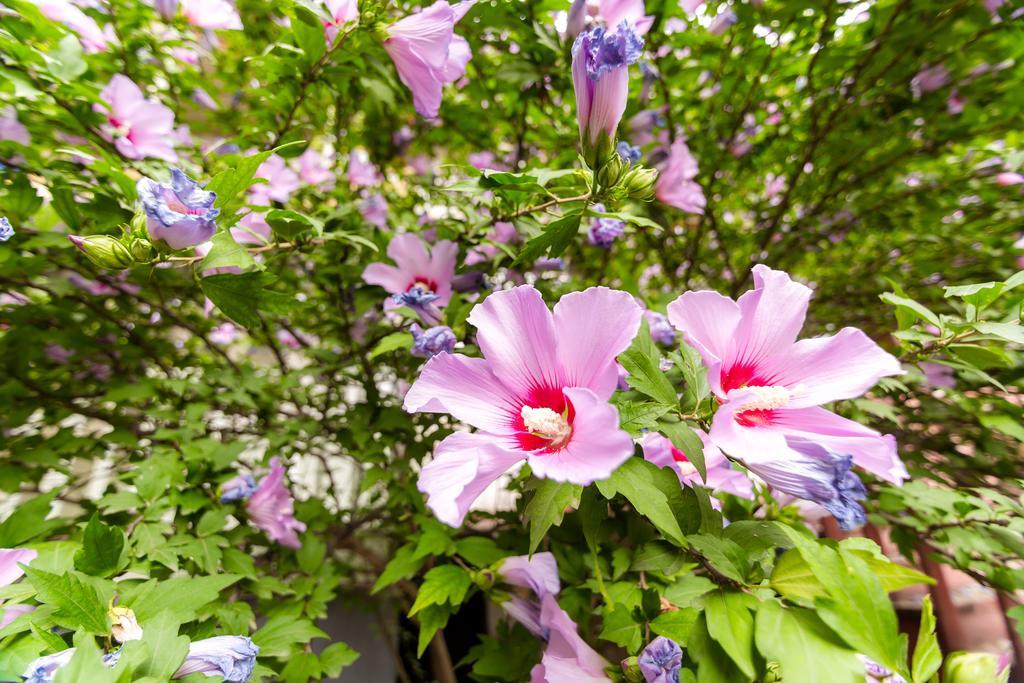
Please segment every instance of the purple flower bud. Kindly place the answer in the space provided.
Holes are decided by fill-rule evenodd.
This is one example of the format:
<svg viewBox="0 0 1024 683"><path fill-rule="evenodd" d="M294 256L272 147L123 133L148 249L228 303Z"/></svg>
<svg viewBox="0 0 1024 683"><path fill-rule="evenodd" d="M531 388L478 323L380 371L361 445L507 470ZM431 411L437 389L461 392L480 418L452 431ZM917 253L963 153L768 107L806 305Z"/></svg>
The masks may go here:
<svg viewBox="0 0 1024 683"><path fill-rule="evenodd" d="M616 239L624 233L625 229L625 224L623 220L607 217L596 217L593 221L589 230L589 242L593 245L606 249L610 248ZM601 204L594 204L593 209L598 212L605 212L605 207Z"/></svg>
<svg viewBox="0 0 1024 683"><path fill-rule="evenodd" d="M644 676L646 683L678 683L680 678L680 671L682 664L682 649L677 643L667 638L660 636L649 643L638 658L637 662L641 672Z"/></svg>
<svg viewBox="0 0 1024 683"><path fill-rule="evenodd" d="M676 330L671 324L666 316L660 313L652 311L646 311L644 315L647 321L652 339L657 343L670 347L675 344Z"/></svg>
<svg viewBox="0 0 1024 683"><path fill-rule="evenodd" d="M616 150L622 160L630 164L637 164L643 156L639 147L630 145L627 141L619 141Z"/></svg>
<svg viewBox="0 0 1024 683"><path fill-rule="evenodd" d="M246 499L252 496L257 487L254 477L247 475L239 475L223 483L220 488L220 503L226 503Z"/></svg>
<svg viewBox="0 0 1024 683"><path fill-rule="evenodd" d="M424 330L417 324L413 324L410 329L414 340L413 347L411 351L411 355L423 358L429 358L440 353L451 353L454 349L457 340L452 330L446 326L435 326Z"/></svg>
<svg viewBox="0 0 1024 683"><path fill-rule="evenodd" d="M478 291L486 288L488 284L486 276L480 271L467 271L454 277L452 281L452 286L454 290L462 293Z"/></svg>
<svg viewBox="0 0 1024 683"><path fill-rule="evenodd" d="M624 112L628 95L628 66L637 62L642 54L644 42L629 23L622 21L614 32L609 32L603 27L597 27L580 34L575 40L572 50L572 73L576 98L579 131L585 147L596 145L601 134L613 137Z"/></svg>
<svg viewBox="0 0 1024 683"><path fill-rule="evenodd" d="M147 229L154 242L163 241L172 249L177 250L198 245L209 240L216 231L215 219L221 211L213 206L216 199L215 193L202 190L200 186L178 169L171 169L171 185L164 185L145 177L138 181L137 190L147 218Z"/></svg>
<svg viewBox="0 0 1024 683"><path fill-rule="evenodd" d="M193 673L202 673L208 676L221 676L225 683L246 683L252 675L259 649L250 638L241 636L216 636L191 643L185 661L171 678L176 679L183 678Z"/></svg>
<svg viewBox="0 0 1024 683"><path fill-rule="evenodd" d="M708 32L714 35L721 35L731 26L737 22L738 18L733 10L729 9L718 14L712 21L708 28Z"/></svg>
<svg viewBox="0 0 1024 683"><path fill-rule="evenodd" d="M431 323L440 321L440 311L434 303L440 296L419 286L413 286L406 291L392 295L392 301L399 306L405 306L416 312L426 322Z"/></svg>
<svg viewBox="0 0 1024 683"><path fill-rule="evenodd" d="M6 217L0 217L0 243L6 242L15 235L15 232L9 221Z"/></svg>
<svg viewBox="0 0 1024 683"><path fill-rule="evenodd" d="M49 655L40 657L30 663L22 675L26 683L52 683L57 671L68 663L74 655L75 648L68 649Z"/></svg>

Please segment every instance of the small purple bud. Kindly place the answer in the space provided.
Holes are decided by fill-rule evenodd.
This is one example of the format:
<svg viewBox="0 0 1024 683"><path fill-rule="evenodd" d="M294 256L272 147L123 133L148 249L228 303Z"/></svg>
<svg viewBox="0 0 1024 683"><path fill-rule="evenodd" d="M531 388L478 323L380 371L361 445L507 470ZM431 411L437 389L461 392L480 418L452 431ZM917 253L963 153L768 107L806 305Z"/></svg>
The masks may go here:
<svg viewBox="0 0 1024 683"><path fill-rule="evenodd" d="M220 503L226 503L247 499L255 492L257 485L253 476L248 474L244 475L239 475L223 483L220 488Z"/></svg>
<svg viewBox="0 0 1024 683"><path fill-rule="evenodd" d="M644 676L646 683L678 683L682 664L682 649L677 643L667 638L659 636L646 646L637 661L641 672Z"/></svg>
<svg viewBox="0 0 1024 683"><path fill-rule="evenodd" d="M624 233L625 229L625 224L623 220L607 217L596 217L592 223L588 233L590 244L606 249L610 248L616 239ZM605 212L605 207L601 204L594 204L593 209L598 212Z"/></svg>
<svg viewBox="0 0 1024 683"><path fill-rule="evenodd" d="M622 160L630 164L637 164L643 156L639 147L630 145L627 141L619 141L616 150Z"/></svg>
<svg viewBox="0 0 1024 683"><path fill-rule="evenodd" d="M414 341L411 355L423 358L429 358L440 353L451 353L454 349L457 340L452 330L446 326L434 326L424 330L417 324L413 324L410 329Z"/></svg>
<svg viewBox="0 0 1024 683"><path fill-rule="evenodd" d="M650 331L651 336L654 341L662 345L670 347L675 344L676 335L676 331L665 315L652 311L646 311L645 315Z"/></svg>
<svg viewBox="0 0 1024 683"><path fill-rule="evenodd" d="M6 217L0 217L0 243L6 242L15 235L15 232L9 221Z"/></svg>

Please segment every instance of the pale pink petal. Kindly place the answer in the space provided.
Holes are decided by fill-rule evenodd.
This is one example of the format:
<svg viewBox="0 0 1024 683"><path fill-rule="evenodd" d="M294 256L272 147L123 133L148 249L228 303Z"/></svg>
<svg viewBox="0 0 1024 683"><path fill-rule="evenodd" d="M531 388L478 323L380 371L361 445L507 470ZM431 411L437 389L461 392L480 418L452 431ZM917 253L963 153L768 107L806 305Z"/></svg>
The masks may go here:
<svg viewBox="0 0 1024 683"><path fill-rule="evenodd" d="M509 557L504 560L499 571L504 582L516 586L528 588L534 592L539 598L549 594L554 595L560 591L560 583L557 565L554 555L549 552L540 552L529 556L525 555Z"/></svg>
<svg viewBox="0 0 1024 683"><path fill-rule="evenodd" d="M26 614L35 610L35 606L26 604L8 604L0 607L0 629L3 629L21 615Z"/></svg>
<svg viewBox="0 0 1024 683"><path fill-rule="evenodd" d="M381 263L371 263L365 269L362 274L363 280L369 284L380 286L390 293L400 293L407 289L409 282L409 277L397 268L393 266Z"/></svg>
<svg viewBox="0 0 1024 683"><path fill-rule="evenodd" d="M529 399L538 391L565 386L562 368L556 356L556 339L552 314L547 308L539 291L527 285L493 293L471 311L467 321L477 328L477 343L490 363L492 371L503 383L532 406L541 403Z"/></svg>
<svg viewBox="0 0 1024 683"><path fill-rule="evenodd" d="M457 354L441 353L429 359L405 396L404 409L410 412L432 412L452 414L456 419L493 434L509 435L513 433L512 418L519 414L522 402L493 375L487 360Z"/></svg>
<svg viewBox="0 0 1024 683"><path fill-rule="evenodd" d="M139 101L144 99L142 91L131 79L121 74L115 74L100 93L100 100L107 103L115 116L120 113L128 111L129 107L133 106Z"/></svg>
<svg viewBox="0 0 1024 683"><path fill-rule="evenodd" d="M619 416L616 408L600 398L587 388L565 388L563 393L572 406L574 413L571 438L560 450L532 453L528 459L532 471L538 477L584 485L608 478L618 467L634 453L634 444L631 437L619 428Z"/></svg>
<svg viewBox="0 0 1024 683"><path fill-rule="evenodd" d="M359 13L358 0L326 0L326 5L331 14L332 18L339 24L343 24L358 19Z"/></svg>
<svg viewBox="0 0 1024 683"><path fill-rule="evenodd" d="M0 587L8 585L19 579L24 573L19 564L27 565L38 556L37 551L28 549L4 549L0 548Z"/></svg>
<svg viewBox="0 0 1024 683"><path fill-rule="evenodd" d="M435 449L432 460L423 467L419 474L417 488L428 497L427 504L439 520L453 527L459 526L473 503L489 485L516 463L523 459L522 453L508 450L499 445L496 438L487 434L456 432L443 440Z"/></svg>
<svg viewBox="0 0 1024 683"><path fill-rule="evenodd" d="M428 276L436 285L434 292L438 297L435 305L442 307L449 303L452 291L451 281L455 270L458 251L458 244L448 240L440 240L431 247L429 261L424 275Z"/></svg>
<svg viewBox="0 0 1024 683"><path fill-rule="evenodd" d="M614 140L618 124L623 115L628 101L629 75L628 68L617 68L609 71L593 84L592 102L588 121L591 143L596 143L602 131Z"/></svg>
<svg viewBox="0 0 1024 683"><path fill-rule="evenodd" d="M698 351L708 369L708 381L713 392L720 397L724 396L720 381L722 361L730 356L734 338L742 316L738 303L714 291L687 292L668 305L667 312L670 322L683 333L686 342Z"/></svg>
<svg viewBox="0 0 1024 683"><path fill-rule="evenodd" d="M431 268L430 256L423 240L418 236L412 233L402 233L394 237L390 242L387 248L387 254L398 266L404 272L410 275L428 276ZM406 290L411 283L407 283L401 291ZM454 260L451 268L454 268Z"/></svg>
<svg viewBox="0 0 1024 683"><path fill-rule="evenodd" d="M767 364L766 372L776 379L773 383L785 386L794 392L789 407L797 408L853 398L863 394L877 383L881 377L902 374L899 361L880 347L859 329L845 328L831 337L806 339L796 342L785 354Z"/></svg>
<svg viewBox="0 0 1024 683"><path fill-rule="evenodd" d="M584 683L611 682L604 672L609 663L602 657L579 636L577 626L560 606L553 595L547 595L541 599L541 623L549 632L548 642L541 662L545 671L545 680L549 683Z"/></svg>
<svg viewBox="0 0 1024 683"><path fill-rule="evenodd" d="M618 380L615 358L629 347L639 328L643 312L631 295L625 292L601 287L593 287L586 290L565 295L554 307L554 327L557 340L557 353L568 386L589 388L601 399L608 399L615 391Z"/></svg>
<svg viewBox="0 0 1024 683"><path fill-rule="evenodd" d="M449 50L449 54L444 66L443 73L443 81L450 84L455 82L462 78L465 74L467 66L472 57L472 52L468 42L462 37L457 35L453 35Z"/></svg>

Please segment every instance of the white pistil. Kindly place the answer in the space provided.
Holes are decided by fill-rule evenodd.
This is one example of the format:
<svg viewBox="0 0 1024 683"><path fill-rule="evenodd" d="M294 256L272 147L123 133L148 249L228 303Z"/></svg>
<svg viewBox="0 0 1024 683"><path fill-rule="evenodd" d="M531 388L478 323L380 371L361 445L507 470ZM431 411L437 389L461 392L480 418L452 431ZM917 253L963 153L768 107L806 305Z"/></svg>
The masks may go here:
<svg viewBox="0 0 1024 683"><path fill-rule="evenodd" d="M521 410L524 425L529 432L552 441L552 445L562 444L571 435L572 429L565 417L547 407L535 408L524 405Z"/></svg>
<svg viewBox="0 0 1024 683"><path fill-rule="evenodd" d="M768 410L772 410L784 407L788 405L793 395L788 388L780 386L753 386L744 388L754 394L754 398L743 406L743 411Z"/></svg>

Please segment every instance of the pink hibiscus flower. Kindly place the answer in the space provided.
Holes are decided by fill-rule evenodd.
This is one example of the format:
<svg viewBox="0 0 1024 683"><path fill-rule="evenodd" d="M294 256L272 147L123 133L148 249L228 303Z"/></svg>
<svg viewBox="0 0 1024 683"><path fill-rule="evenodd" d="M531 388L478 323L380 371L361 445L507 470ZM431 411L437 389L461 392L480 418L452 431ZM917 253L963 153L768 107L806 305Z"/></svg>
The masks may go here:
<svg viewBox="0 0 1024 683"><path fill-rule="evenodd" d="M493 294L473 309L467 321L477 328L477 341L484 358L472 358L459 354L439 354L428 361L406 396L404 408L411 412L446 412L480 430L474 433L456 432L437 445L432 461L423 467L417 486L428 496L428 505L442 522L455 526L460 525L471 504L490 483L519 461L527 460L536 476L585 485L609 476L633 451L632 439L618 427L618 411L607 402L619 382L615 357L629 346L639 327L642 310L628 293L597 287L565 295L550 312L537 289L526 285Z"/></svg>
<svg viewBox="0 0 1024 683"><path fill-rule="evenodd" d="M189 23L200 28L213 30L220 29L229 29L240 30L244 28L235 6L226 0L181 0L182 12Z"/></svg>
<svg viewBox="0 0 1024 683"><path fill-rule="evenodd" d="M106 139L113 142L117 150L128 159L156 158L174 162L178 159L173 147L174 135L174 114L170 109L154 99L146 98L140 88L130 78L116 73L99 95L106 106L94 105L96 110L106 115L107 121L101 131Z"/></svg>
<svg viewBox="0 0 1024 683"><path fill-rule="evenodd" d="M861 396L882 377L901 374L900 362L856 328L844 328L833 336L796 340L804 321L812 290L791 280L787 274L758 264L753 270L755 287L735 301L713 291L687 292L668 306L669 320L682 331L687 342L699 351L708 369L708 383L721 404L713 419L710 436L713 443L757 472L758 463L784 467L787 462L803 462L824 452L833 460L835 481L847 487L850 483L838 459L845 458L891 482L899 483L908 476L897 454L894 439L819 407L827 403Z"/></svg>
<svg viewBox="0 0 1024 683"><path fill-rule="evenodd" d="M581 638L576 625L556 601L560 585L555 557L549 552L539 552L531 556L513 556L505 559L500 570L502 580L509 585L527 589L535 595L536 600L515 596L502 604L502 609L545 643L543 658L531 671L531 683L611 683L604 671L609 663Z"/></svg>
<svg viewBox="0 0 1024 683"><path fill-rule="evenodd" d="M306 530L306 525L295 519L292 497L284 482L285 468L275 456L270 463L271 470L259 483L255 491L246 503L246 508L252 522L273 540L289 548L297 549L302 546L297 534Z"/></svg>
<svg viewBox="0 0 1024 683"><path fill-rule="evenodd" d="M428 251L422 239L415 234L405 233L393 237L387 249L388 256L395 262L395 266L382 263L372 263L364 270L362 277L368 284L380 286L393 295L385 303L385 310L391 310L406 306L417 312L426 323L434 324L440 321L440 311L451 299L453 279L458 248L456 244L446 240L438 242Z"/></svg>
<svg viewBox="0 0 1024 683"><path fill-rule="evenodd" d="M354 21L358 21L359 17L359 13L358 0L324 0L331 17L325 24L325 34L328 45L332 45L341 29L347 24Z"/></svg>
<svg viewBox="0 0 1024 683"><path fill-rule="evenodd" d="M706 205L706 200L701 187L694 180L698 172L698 164L683 140L677 140L670 148L668 156L659 174L655 187L655 196L661 202L689 213L702 214Z"/></svg>
<svg viewBox="0 0 1024 683"><path fill-rule="evenodd" d="M450 4L444 0L439 0L428 8L400 19L386 28L388 36L383 45L396 66L400 79L411 91L416 111L426 118L436 118L441 104L443 87L461 78L471 55L468 43L462 38L454 34L454 26L474 4L475 0L468 0L455 4Z"/></svg>

